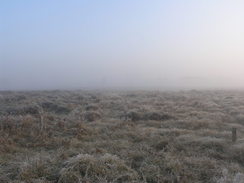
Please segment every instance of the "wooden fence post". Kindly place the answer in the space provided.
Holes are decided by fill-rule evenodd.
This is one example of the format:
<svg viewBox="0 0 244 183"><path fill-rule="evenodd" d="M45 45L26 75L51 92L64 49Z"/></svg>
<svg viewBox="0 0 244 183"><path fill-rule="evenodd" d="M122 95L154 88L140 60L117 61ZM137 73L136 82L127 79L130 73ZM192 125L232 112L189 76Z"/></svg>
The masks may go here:
<svg viewBox="0 0 244 183"><path fill-rule="evenodd" d="M237 138L237 133L236 128L233 127L232 130L232 142L236 142Z"/></svg>

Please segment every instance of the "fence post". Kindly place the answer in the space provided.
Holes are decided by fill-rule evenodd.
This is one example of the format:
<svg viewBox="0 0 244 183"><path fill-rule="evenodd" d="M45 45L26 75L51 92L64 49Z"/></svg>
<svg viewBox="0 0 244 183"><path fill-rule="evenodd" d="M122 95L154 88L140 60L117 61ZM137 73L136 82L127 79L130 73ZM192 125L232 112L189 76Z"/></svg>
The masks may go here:
<svg viewBox="0 0 244 183"><path fill-rule="evenodd" d="M237 133L236 128L233 127L232 130L232 142L236 142L237 138Z"/></svg>

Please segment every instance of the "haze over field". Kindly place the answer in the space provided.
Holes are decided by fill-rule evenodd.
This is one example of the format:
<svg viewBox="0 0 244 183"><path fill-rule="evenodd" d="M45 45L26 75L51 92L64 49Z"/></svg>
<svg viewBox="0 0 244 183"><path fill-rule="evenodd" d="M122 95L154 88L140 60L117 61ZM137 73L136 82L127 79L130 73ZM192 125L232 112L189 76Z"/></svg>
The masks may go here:
<svg viewBox="0 0 244 183"><path fill-rule="evenodd" d="M0 90L64 89L102 89L106 88L133 89L220 89L244 88L244 55L243 51L244 45L244 0L214 0L200 1L190 0L182 1L178 0L168 1L157 0L151 1L144 0L102 1L75 0L67 1L61 0L23 1L14 0L0 2Z"/></svg>

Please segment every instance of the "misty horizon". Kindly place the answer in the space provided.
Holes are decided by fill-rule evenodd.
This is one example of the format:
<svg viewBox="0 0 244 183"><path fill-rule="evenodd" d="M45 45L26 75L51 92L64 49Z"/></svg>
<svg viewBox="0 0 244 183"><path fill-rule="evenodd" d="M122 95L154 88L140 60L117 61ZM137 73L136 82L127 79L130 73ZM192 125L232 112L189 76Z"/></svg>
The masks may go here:
<svg viewBox="0 0 244 183"><path fill-rule="evenodd" d="M0 2L0 90L48 90L63 89L67 90L86 89L141 89L145 90L204 89L244 89L244 56L243 52L244 44L244 2L223 0L198 2L192 0L182 1L157 1L150 2L142 0L116 2L108 0L103 2L99 1L49 1L45 0L40 2L29 1L21 2L16 0Z"/></svg>

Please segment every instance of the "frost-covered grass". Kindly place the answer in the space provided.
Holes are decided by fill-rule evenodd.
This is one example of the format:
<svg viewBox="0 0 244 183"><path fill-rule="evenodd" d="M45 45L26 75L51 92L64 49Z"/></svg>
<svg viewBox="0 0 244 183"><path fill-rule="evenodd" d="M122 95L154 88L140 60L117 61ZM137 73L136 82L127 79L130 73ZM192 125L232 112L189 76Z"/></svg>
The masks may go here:
<svg viewBox="0 0 244 183"><path fill-rule="evenodd" d="M140 91L130 92L108 91L104 92L90 91L42 91L38 92L0 92L0 182L7 182L72 183L80 182L89 183L120 183L124 182L143 183L173 182L186 183L193 182L240 183L244 182L244 91L193 91L171 92L152 92ZM231 127L237 128L237 142L233 143L231 139Z"/></svg>

